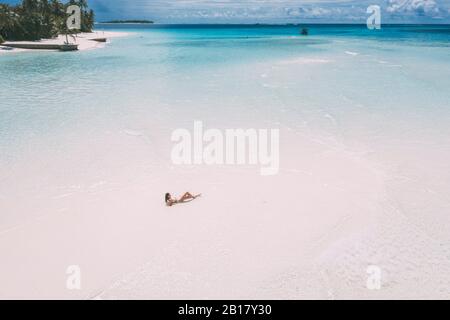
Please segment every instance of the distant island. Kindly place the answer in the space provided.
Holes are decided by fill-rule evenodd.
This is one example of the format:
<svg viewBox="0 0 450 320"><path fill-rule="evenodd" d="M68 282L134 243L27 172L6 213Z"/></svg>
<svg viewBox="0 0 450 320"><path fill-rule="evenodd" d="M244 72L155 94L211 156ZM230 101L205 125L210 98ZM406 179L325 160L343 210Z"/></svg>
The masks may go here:
<svg viewBox="0 0 450 320"><path fill-rule="evenodd" d="M111 21L106 21L101 23L121 24L127 24L125 23L132 24L130 23L137 24L152 24L155 22L148 20L109 20Z"/></svg>

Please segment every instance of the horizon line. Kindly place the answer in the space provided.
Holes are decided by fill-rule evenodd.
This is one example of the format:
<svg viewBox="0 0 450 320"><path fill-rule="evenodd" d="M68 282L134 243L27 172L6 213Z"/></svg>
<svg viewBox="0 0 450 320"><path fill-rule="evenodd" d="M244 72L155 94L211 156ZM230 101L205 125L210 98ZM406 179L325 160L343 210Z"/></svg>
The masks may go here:
<svg viewBox="0 0 450 320"><path fill-rule="evenodd" d="M255 26L290 26L313 25L359 25L364 26L367 24L365 23L335 22L320 22L322 23L314 22L292 23L228 23L172 23L160 23L154 22L150 23L136 22L107 22L101 21L103 22L94 22L94 24L122 24L157 25L189 25L196 26L205 25L238 26L244 25ZM446 26L450 26L450 23L446 22L447 23L398 23L395 22L391 23L387 23L381 24L381 26L404 25L414 25L416 26L425 25ZM133 18L129 20L134 20Z"/></svg>

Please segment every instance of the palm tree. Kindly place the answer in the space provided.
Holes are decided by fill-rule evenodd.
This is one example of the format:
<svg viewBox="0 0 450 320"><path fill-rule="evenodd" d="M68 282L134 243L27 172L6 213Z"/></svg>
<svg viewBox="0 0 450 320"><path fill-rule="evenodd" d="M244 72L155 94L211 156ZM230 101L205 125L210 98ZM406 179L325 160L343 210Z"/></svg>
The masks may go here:
<svg viewBox="0 0 450 320"><path fill-rule="evenodd" d="M23 0L21 4L15 8L19 16L19 21L25 31L25 34L21 36L26 40L36 40L40 39L43 32L43 18L40 12L39 8L40 0Z"/></svg>
<svg viewBox="0 0 450 320"><path fill-rule="evenodd" d="M13 9L13 8L8 5L4 4L0 4L0 36L5 40L13 40L20 34L26 32L20 23L20 17Z"/></svg>
<svg viewBox="0 0 450 320"><path fill-rule="evenodd" d="M54 22L52 18L52 14L51 5L48 0L40 0L39 3L39 14L41 15L42 25L42 31L41 36L45 38L50 38L54 37L57 33L54 27Z"/></svg>
<svg viewBox="0 0 450 320"><path fill-rule="evenodd" d="M66 32L66 18L65 5L63 4L58 0L51 0L50 5L51 15L53 23L53 28L56 29L52 32L56 34Z"/></svg>

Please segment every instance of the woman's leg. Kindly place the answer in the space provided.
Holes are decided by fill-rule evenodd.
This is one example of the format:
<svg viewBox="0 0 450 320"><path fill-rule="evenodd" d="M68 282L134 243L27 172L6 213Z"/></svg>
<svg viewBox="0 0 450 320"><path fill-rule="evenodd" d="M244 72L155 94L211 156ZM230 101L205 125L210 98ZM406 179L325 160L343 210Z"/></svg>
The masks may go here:
<svg viewBox="0 0 450 320"><path fill-rule="evenodd" d="M195 197L191 194L188 192L186 192L180 199L179 201L183 201L191 199L195 199Z"/></svg>

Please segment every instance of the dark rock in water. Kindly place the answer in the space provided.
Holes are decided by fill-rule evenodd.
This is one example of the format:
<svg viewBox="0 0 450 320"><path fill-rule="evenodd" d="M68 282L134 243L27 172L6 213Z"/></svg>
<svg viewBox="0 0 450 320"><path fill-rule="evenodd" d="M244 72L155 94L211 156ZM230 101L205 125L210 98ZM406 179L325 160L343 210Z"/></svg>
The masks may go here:
<svg viewBox="0 0 450 320"><path fill-rule="evenodd" d="M309 32L307 28L303 28L301 31L301 35L307 36L309 33Z"/></svg>

